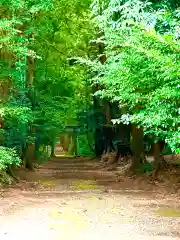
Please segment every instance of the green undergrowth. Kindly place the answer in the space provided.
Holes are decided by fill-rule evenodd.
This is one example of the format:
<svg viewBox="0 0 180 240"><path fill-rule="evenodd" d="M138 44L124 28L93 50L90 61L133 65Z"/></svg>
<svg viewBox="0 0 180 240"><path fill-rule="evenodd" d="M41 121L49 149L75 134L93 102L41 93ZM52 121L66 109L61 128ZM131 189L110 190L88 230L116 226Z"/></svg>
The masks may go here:
<svg viewBox="0 0 180 240"><path fill-rule="evenodd" d="M3 185L11 185L14 181L14 179L3 170L0 170L0 186Z"/></svg>
<svg viewBox="0 0 180 240"><path fill-rule="evenodd" d="M21 160L16 150L11 148L0 146L0 183L2 184L6 184L10 185L11 184L15 181L14 180L7 172L7 170L9 166L19 166L21 162Z"/></svg>

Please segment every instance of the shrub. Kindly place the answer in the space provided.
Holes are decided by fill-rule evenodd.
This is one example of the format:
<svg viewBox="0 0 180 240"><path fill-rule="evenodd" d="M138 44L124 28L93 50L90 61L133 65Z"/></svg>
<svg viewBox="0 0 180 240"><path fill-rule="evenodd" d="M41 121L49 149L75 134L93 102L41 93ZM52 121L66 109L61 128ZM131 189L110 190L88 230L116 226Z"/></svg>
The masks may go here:
<svg viewBox="0 0 180 240"><path fill-rule="evenodd" d="M21 162L21 160L18 155L15 149L8 148L6 147L2 147L1 145L0 150L0 170L6 170L9 165L14 165L19 166Z"/></svg>

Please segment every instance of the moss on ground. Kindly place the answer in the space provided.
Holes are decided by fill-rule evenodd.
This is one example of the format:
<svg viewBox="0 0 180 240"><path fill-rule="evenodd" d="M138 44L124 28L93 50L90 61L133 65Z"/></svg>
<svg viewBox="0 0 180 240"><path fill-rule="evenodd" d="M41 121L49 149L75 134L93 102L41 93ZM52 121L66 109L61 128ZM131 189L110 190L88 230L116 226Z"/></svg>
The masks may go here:
<svg viewBox="0 0 180 240"><path fill-rule="evenodd" d="M164 217L180 217L180 209L176 208L164 207L159 207L157 211L156 209L156 215L158 215Z"/></svg>
<svg viewBox="0 0 180 240"><path fill-rule="evenodd" d="M74 190L101 190L105 189L101 186L97 185L96 181L90 180L79 180L81 181L76 181L72 182L72 184L71 188Z"/></svg>

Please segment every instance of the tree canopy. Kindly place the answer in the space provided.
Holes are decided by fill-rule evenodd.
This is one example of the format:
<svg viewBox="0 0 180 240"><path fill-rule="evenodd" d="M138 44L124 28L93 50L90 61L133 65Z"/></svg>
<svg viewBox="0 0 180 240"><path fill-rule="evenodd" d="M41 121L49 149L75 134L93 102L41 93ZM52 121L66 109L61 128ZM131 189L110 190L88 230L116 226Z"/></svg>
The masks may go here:
<svg viewBox="0 0 180 240"><path fill-rule="evenodd" d="M139 128L143 129L144 134L151 137L154 142L165 141L174 153L180 153L180 26L180 5L178 0L165 1L109 0L80 1L50 0L41 1L33 0L0 0L0 87L1 97L0 108L1 132L0 169L16 163L20 165L20 158L26 159L26 167L31 166L31 159L27 161L27 153L29 145L35 144L37 152L41 145L54 145L56 139L66 126L75 124L83 126L87 139L91 135L90 145L92 150L107 140L107 135L101 136L105 125L118 124L134 124ZM6 155L9 155L9 160L5 161ZM85 140L81 138L82 145Z"/></svg>
<svg viewBox="0 0 180 240"><path fill-rule="evenodd" d="M154 135L157 139L166 140L170 146L173 152L179 152L180 136L180 117L179 113L180 101L179 95L180 85L179 65L180 41L180 31L179 27L180 19L179 10L173 7L179 3L167 3L163 2L159 3L144 2L134 0L128 1L94 1L93 8L96 23L102 33L101 37L97 41L103 42L105 46L105 53L107 57L105 64L88 63L92 70L99 73L91 80L105 86L95 93L102 98L109 99L110 101L119 103L119 107L124 109L124 114L118 119L112 120L115 122L134 123L142 127L146 134Z"/></svg>

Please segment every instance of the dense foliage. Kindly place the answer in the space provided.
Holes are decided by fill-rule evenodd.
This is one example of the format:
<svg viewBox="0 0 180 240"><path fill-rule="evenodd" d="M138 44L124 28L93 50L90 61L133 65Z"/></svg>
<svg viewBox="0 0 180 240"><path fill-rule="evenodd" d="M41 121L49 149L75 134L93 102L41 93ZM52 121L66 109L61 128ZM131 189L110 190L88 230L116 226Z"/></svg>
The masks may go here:
<svg viewBox="0 0 180 240"><path fill-rule="evenodd" d="M30 0L16 1L12 0L8 1L1 0L0 3L0 61L1 71L0 75L1 87L1 107L0 111L1 123L1 144L3 148L1 152L4 157L5 147L10 160L14 155L9 153L9 148L15 149L22 158L26 157L29 146L35 143L36 157L41 150L43 145L54 145L56 138L66 125L73 122L77 115L80 108L83 109L87 100L85 99L86 93L84 93L86 77L86 70L76 66L70 67L68 59L78 54L82 56L88 55L88 41L93 31L87 20L89 12L89 2L82 3L78 1L54 1L48 0L42 1ZM13 164L19 164L19 160L14 157L14 161L9 161L5 164L3 156L0 160L0 165L5 166ZM30 167L30 162L25 166Z"/></svg>
<svg viewBox="0 0 180 240"><path fill-rule="evenodd" d="M173 153L180 153L180 32L180 6L179 1L155 1L150 2L133 0L98 0L90 1L68 0L47 0L43 1L31 0L0 0L0 65L1 69L0 76L0 122L1 126L0 137L1 148L0 153L0 169L6 169L11 165L19 165L21 159L25 160L25 167L32 168L32 159L29 155L29 148L35 145L34 153L37 158L42 154L41 150L50 144L52 156L54 152L54 145L57 138L67 125L79 125L81 130L78 137L80 154L87 154L96 151L100 144L105 145L108 135L103 135L105 130L114 123L134 124L142 129L144 133L152 138L154 142L162 140L167 142Z"/></svg>
<svg viewBox="0 0 180 240"><path fill-rule="evenodd" d="M143 128L146 134L154 136L156 140L165 140L170 146L173 152L180 153L180 93L180 77L179 73L180 65L180 30L179 26L180 22L180 13L178 9L171 7L176 5L163 3L158 1L158 4L133 0L125 1L119 1L111 0L109 1L94 1L93 8L95 18L95 22L99 28L103 35L97 41L104 42L107 59L104 65L98 64L96 62L88 64L92 67L92 70L99 73L93 78L93 82L98 83L104 87L96 92L97 95L104 99L119 103L119 107L124 110L124 114L118 119L114 119L113 122L135 123Z"/></svg>

